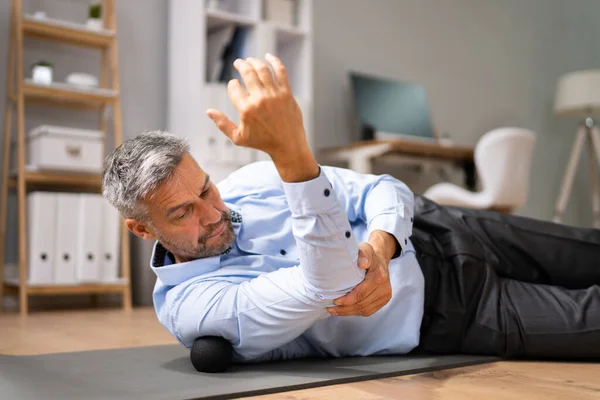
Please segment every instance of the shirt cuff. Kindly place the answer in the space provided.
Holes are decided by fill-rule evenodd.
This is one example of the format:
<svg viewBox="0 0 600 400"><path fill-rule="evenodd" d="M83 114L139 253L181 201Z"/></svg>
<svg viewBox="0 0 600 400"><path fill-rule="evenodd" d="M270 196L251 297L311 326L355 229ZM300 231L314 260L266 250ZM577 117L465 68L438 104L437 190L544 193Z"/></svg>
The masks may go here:
<svg viewBox="0 0 600 400"><path fill-rule="evenodd" d="M406 248L408 241L408 239L411 235L412 224L407 221L402 217L394 213L390 213L388 214L381 214L373 218L370 223L368 229L369 235L376 230L381 230L393 235L396 239L399 246L391 259L398 257Z"/></svg>
<svg viewBox="0 0 600 400"><path fill-rule="evenodd" d="M319 175L315 178L311 180L303 182L283 182L283 187L288 203L290 210L293 215L302 215L319 214L330 210L338 205L338 200L329 181L319 165Z"/></svg>

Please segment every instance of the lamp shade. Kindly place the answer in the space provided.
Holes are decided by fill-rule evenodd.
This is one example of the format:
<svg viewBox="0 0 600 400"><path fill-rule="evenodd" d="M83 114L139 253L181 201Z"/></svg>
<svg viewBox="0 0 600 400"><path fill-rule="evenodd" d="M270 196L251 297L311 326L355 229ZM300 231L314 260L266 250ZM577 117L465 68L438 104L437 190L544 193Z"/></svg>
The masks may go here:
<svg viewBox="0 0 600 400"><path fill-rule="evenodd" d="M557 115L577 117L589 117L596 114L600 114L600 70L586 70L582 71L578 71L567 74L560 78L557 87L554 109Z"/></svg>

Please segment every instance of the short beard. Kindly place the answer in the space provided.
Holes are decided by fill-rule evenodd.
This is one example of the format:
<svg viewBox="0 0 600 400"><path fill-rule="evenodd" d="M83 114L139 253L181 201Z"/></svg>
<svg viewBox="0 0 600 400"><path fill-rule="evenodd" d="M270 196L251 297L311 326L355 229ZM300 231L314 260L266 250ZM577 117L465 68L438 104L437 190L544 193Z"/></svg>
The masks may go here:
<svg viewBox="0 0 600 400"><path fill-rule="evenodd" d="M158 230L152 227L159 242L177 258L181 262L185 262L197 259L206 258L221 255L230 248L235 238L235 234L230 215L228 211L224 211L221 216L221 220L217 223L211 226L204 235L199 238L196 247L188 243L176 240L171 240L162 235ZM214 232L220 228L222 223L226 224L225 230L218 236L221 240L221 244L207 246L206 241Z"/></svg>

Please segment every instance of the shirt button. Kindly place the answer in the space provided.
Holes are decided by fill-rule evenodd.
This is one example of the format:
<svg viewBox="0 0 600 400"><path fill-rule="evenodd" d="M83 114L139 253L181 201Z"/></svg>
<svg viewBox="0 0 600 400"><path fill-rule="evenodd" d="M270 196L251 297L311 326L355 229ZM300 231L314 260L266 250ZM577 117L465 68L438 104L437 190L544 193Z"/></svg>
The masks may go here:
<svg viewBox="0 0 600 400"><path fill-rule="evenodd" d="M410 221L413 222L413 218L411 217Z"/></svg>
<svg viewBox="0 0 600 400"><path fill-rule="evenodd" d="M351 233L350 231L346 231L345 234L346 238L350 238L351 237Z"/></svg>
<svg viewBox="0 0 600 400"><path fill-rule="evenodd" d="M405 239L405 245L407 245L407 239Z"/></svg>
<svg viewBox="0 0 600 400"><path fill-rule="evenodd" d="M280 251L281 256L282 255L286 255L286 251L283 249L281 250Z"/></svg>
<svg viewBox="0 0 600 400"><path fill-rule="evenodd" d="M326 189L324 190L324 194L327 198L330 194L330 190L329 189Z"/></svg>

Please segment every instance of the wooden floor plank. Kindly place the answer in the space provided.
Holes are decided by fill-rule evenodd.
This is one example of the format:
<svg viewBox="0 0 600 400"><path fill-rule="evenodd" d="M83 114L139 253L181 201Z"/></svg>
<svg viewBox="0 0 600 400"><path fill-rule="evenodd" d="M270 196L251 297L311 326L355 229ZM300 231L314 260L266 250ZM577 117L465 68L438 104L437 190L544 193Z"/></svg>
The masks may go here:
<svg viewBox="0 0 600 400"><path fill-rule="evenodd" d="M15 314L0 314L0 354L39 354L117 348L171 344L178 342L160 325L152 308L144 308L129 312L118 309L86 311L69 311L33 313L26 317L21 317Z"/></svg>

